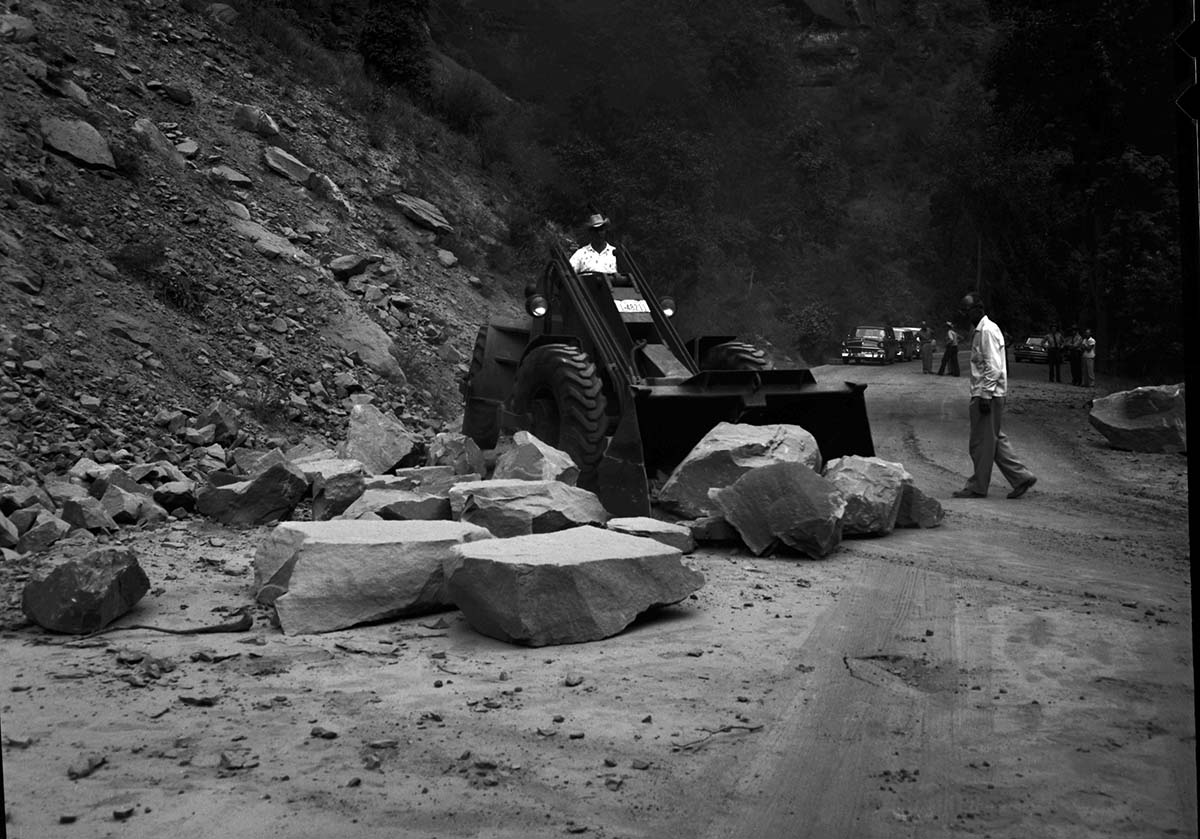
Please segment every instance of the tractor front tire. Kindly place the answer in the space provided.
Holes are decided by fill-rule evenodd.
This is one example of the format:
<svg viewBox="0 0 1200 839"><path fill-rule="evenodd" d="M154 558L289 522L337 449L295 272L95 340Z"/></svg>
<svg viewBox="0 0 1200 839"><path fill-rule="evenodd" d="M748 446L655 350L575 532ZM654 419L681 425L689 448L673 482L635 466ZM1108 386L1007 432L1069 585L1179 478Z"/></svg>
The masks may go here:
<svg viewBox="0 0 1200 839"><path fill-rule="evenodd" d="M748 343L732 341L715 345L705 352L700 362L701 370L725 371L734 370L747 371L761 371L770 369L771 365L764 351Z"/></svg>
<svg viewBox="0 0 1200 839"><path fill-rule="evenodd" d="M586 353L573 346L562 344L547 344L532 350L523 360L517 373L512 402L515 413L531 416L529 431L544 442L569 454L580 469L580 484L586 484L603 456L607 428L606 401L602 391L602 383L595 365Z"/></svg>

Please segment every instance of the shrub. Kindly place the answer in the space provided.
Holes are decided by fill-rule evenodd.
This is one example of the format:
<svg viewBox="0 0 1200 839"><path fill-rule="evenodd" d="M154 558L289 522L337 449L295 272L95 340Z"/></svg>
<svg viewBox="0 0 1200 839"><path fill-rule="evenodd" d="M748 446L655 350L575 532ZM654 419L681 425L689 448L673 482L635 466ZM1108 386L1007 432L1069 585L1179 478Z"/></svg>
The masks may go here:
<svg viewBox="0 0 1200 839"><path fill-rule="evenodd" d="M450 128L463 134L477 135L485 122L495 115L496 111L485 80L476 73L469 71L455 75L439 93L435 106L442 119Z"/></svg>
<svg viewBox="0 0 1200 839"><path fill-rule="evenodd" d="M363 58L366 71L384 84L402 87L418 98L428 98L431 78L427 34L429 0L372 0L359 37L358 49Z"/></svg>

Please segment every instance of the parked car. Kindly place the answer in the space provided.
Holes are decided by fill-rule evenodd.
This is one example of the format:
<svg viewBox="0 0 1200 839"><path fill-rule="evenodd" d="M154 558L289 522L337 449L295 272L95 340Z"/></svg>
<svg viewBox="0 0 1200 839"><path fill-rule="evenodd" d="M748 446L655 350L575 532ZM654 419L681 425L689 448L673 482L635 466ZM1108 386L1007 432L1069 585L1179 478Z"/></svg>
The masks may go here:
<svg viewBox="0 0 1200 839"><path fill-rule="evenodd" d="M859 326L841 342L841 357L843 364L870 362L884 365L894 363L899 345L892 327L882 326Z"/></svg>
<svg viewBox="0 0 1200 839"><path fill-rule="evenodd" d="M919 327L894 327L894 331L900 346L897 356L898 359L906 361L911 360L919 356L920 352L920 346L917 337L919 331Z"/></svg>
<svg viewBox="0 0 1200 839"><path fill-rule="evenodd" d="M1048 341L1048 336L1042 335L1035 335L1027 338L1016 346L1014 350L1014 361L1019 362L1048 363L1048 354L1046 346Z"/></svg>

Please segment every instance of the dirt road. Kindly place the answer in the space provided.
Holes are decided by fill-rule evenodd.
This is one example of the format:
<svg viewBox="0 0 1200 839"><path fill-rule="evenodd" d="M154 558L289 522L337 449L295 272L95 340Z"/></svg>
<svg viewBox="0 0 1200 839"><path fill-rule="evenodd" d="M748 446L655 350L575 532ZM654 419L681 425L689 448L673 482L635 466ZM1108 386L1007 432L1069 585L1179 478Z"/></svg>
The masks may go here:
<svg viewBox="0 0 1200 839"><path fill-rule="evenodd" d="M965 835L999 837L1196 836L1195 737L1185 459L1113 452L1087 427L1084 390L1042 383L1046 368L1015 364L1007 430L1040 482L1026 498L950 499L966 471L965 381L926 376L913 362L883 369L820 367L817 377L865 380L878 454L901 462L948 510L943 528L847 542L826 561L756 557L728 548L690 556L709 582L695 597L601 643L536 649L511 647L474 634L456 612L313 637L287 638L263 621L245 635L175 636L136 630L75 644L14 623L14 582L6 583L8 628L0 635L4 778L9 836L515 837L887 837ZM263 530L236 532L195 520L132 536L154 588L135 613L137 622L170 626L210 624L251 600L250 560ZM82 778L67 777L90 754L104 762Z"/></svg>

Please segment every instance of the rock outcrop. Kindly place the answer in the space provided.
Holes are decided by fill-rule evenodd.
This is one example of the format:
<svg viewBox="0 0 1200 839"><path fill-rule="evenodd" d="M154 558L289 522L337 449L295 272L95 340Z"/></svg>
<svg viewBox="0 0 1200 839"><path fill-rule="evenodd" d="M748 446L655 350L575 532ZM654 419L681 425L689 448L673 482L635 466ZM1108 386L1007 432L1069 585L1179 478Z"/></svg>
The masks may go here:
<svg viewBox="0 0 1200 839"><path fill-rule="evenodd" d="M1088 418L1091 425L1104 435L1112 447L1125 450L1152 453L1186 453L1187 447L1185 384L1141 387L1113 394L1094 400Z"/></svg>
<svg viewBox="0 0 1200 839"><path fill-rule="evenodd" d="M727 488L716 492L716 501L727 521L736 528L747 547L758 556L768 553L781 543L814 558L824 558L840 544L842 533L842 517L846 504L842 495L832 483L800 463L784 462L752 469Z"/></svg>
<svg viewBox="0 0 1200 839"><path fill-rule="evenodd" d="M460 522L373 521L336 521L283 523L274 529L257 551L254 562L258 601L274 605L284 634L292 635L332 631L363 623L428 612L450 605L444 591L443 565L455 545L492 538L485 529Z"/></svg>
<svg viewBox="0 0 1200 839"><path fill-rule="evenodd" d="M652 608L681 601L703 585L703 576L682 563L679 551L657 541L587 526L554 533L469 543L458 547L445 565L447 594L476 631L504 641L532 646L586 642L606 638L621 632L640 614Z"/></svg>
<svg viewBox="0 0 1200 839"><path fill-rule="evenodd" d="M820 469L821 463L819 448L813 435L799 426L778 424L757 426L744 424L720 423L706 434L674 471L660 491L657 502L664 508L684 518L701 518L718 512L717 506L710 496L710 490L726 488L751 469L779 462L799 462L813 470Z"/></svg>

